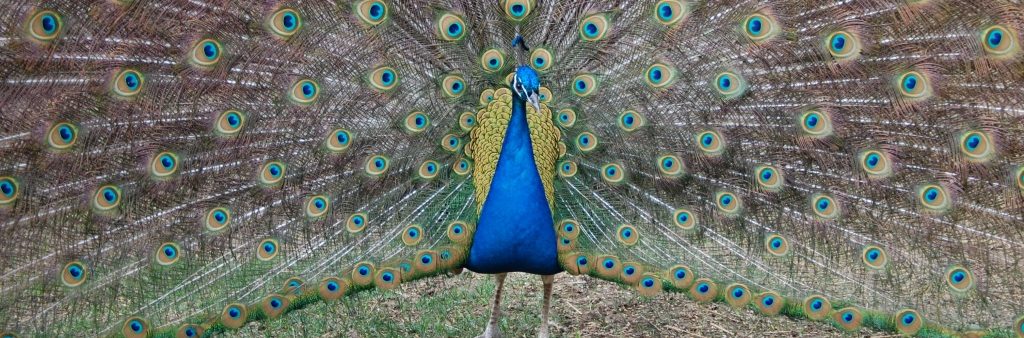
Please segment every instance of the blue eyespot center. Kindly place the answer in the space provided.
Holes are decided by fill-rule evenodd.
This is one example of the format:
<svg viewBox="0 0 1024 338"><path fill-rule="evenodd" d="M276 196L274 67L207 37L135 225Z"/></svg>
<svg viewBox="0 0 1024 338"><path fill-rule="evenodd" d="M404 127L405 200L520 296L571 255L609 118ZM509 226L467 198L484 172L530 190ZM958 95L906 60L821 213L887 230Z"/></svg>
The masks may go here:
<svg viewBox="0 0 1024 338"><path fill-rule="evenodd" d="M3 194L8 196L12 195L14 191L14 187L12 183L11 184L9 180L5 180L1 182L0 183L0 190Z"/></svg>
<svg viewBox="0 0 1024 338"><path fill-rule="evenodd" d="M70 127L66 126L62 126L58 129L58 133L61 139L66 142L70 142L74 136L73 131Z"/></svg>
<svg viewBox="0 0 1024 338"><path fill-rule="evenodd" d="M275 164L269 166L268 170L271 175L275 177L279 176L281 174L281 170L280 166L279 166Z"/></svg>
<svg viewBox="0 0 1024 338"><path fill-rule="evenodd" d="M291 31L292 30L296 28L296 20L297 22L295 15L290 13L288 13L283 15L282 20L283 27L287 30Z"/></svg>
<svg viewBox="0 0 1024 338"><path fill-rule="evenodd" d="M684 212L679 214L678 219L680 223L685 223L687 222L689 218L689 214Z"/></svg>
<svg viewBox="0 0 1024 338"><path fill-rule="evenodd" d="M237 127L240 123L240 116L234 113L232 113L227 115L227 120L229 124L233 127Z"/></svg>
<svg viewBox="0 0 1024 338"><path fill-rule="evenodd" d="M729 77L728 76L724 76L720 78L719 82L719 86L723 89L729 89L731 86L731 81Z"/></svg>
<svg viewBox="0 0 1024 338"><path fill-rule="evenodd" d="M775 238L771 241L770 245L771 243L772 248L777 249L781 248L782 244L783 244L783 240L779 238Z"/></svg>
<svg viewBox="0 0 1024 338"><path fill-rule="evenodd" d="M698 291L701 293L706 293L710 290L710 286L707 284L703 283L698 286Z"/></svg>
<svg viewBox="0 0 1024 338"><path fill-rule="evenodd" d="M134 90L138 85L138 78L136 75L132 74L128 74L126 75L125 76L124 81L127 87Z"/></svg>
<svg viewBox="0 0 1024 338"><path fill-rule="evenodd" d="M811 308L815 310L820 310L823 306L823 302L820 300L813 300L811 304Z"/></svg>
<svg viewBox="0 0 1024 338"><path fill-rule="evenodd" d="M348 135L345 131L340 131L336 133L336 137L337 141L341 144L347 144L348 142Z"/></svg>
<svg viewBox="0 0 1024 338"><path fill-rule="evenodd" d="M358 226L363 224L363 218L358 216L353 218L353 223Z"/></svg>
<svg viewBox="0 0 1024 338"><path fill-rule="evenodd" d="M421 262L424 264L430 264L432 260L431 256L427 255L425 255L421 257Z"/></svg>
<svg viewBox="0 0 1024 338"><path fill-rule="evenodd" d="M872 154L868 156L867 156L866 160L867 164L870 168L874 168L878 165L880 161L880 157L876 154Z"/></svg>
<svg viewBox="0 0 1024 338"><path fill-rule="evenodd" d="M163 248L163 252L166 257L170 258L174 258L176 255L176 251L172 246L168 245Z"/></svg>
<svg viewBox="0 0 1024 338"><path fill-rule="evenodd" d="M606 171L607 175L610 176L614 176L616 173L616 171L614 167L609 167Z"/></svg>
<svg viewBox="0 0 1024 338"><path fill-rule="evenodd" d="M965 143L968 149L973 151L974 150L980 145L981 141L981 137L977 135L971 135L971 136L967 138Z"/></svg>
<svg viewBox="0 0 1024 338"><path fill-rule="evenodd" d="M907 314L903 316L902 321L905 325L909 325L913 323L915 320L915 316L911 314Z"/></svg>
<svg viewBox="0 0 1024 338"><path fill-rule="evenodd" d="M932 201L936 200L939 194L939 193L938 189L934 188L930 188L926 190L925 195L926 200L931 201Z"/></svg>
<svg viewBox="0 0 1024 338"><path fill-rule="evenodd" d="M170 169L174 167L174 160L172 156L168 155L165 155L161 156L160 161L161 165L166 169Z"/></svg>
<svg viewBox="0 0 1024 338"><path fill-rule="evenodd" d="M546 60L545 59L541 57L538 57L534 59L534 62L535 66L542 67L546 62Z"/></svg>
<svg viewBox="0 0 1024 338"><path fill-rule="evenodd" d="M384 161L381 159L376 159L374 162L375 167L379 169L384 167Z"/></svg>
<svg viewBox="0 0 1024 338"><path fill-rule="evenodd" d="M643 284L644 286L649 288L654 286L654 280L649 278L645 279L644 278Z"/></svg>
<svg viewBox="0 0 1024 338"><path fill-rule="evenodd" d="M224 222L226 219L226 215L224 212L220 211L216 211L214 214L214 219L218 222Z"/></svg>
<svg viewBox="0 0 1024 338"><path fill-rule="evenodd" d="M588 261L586 257L579 257L577 261L577 264L583 266L583 265L587 265Z"/></svg>
<svg viewBox="0 0 1024 338"><path fill-rule="evenodd" d="M83 270L80 266L76 265L71 265L68 269L69 274L74 278L77 279L81 278L83 274Z"/></svg>
<svg viewBox="0 0 1024 338"><path fill-rule="evenodd" d="M733 200L733 198L729 195L725 195L720 198L720 200L721 204L727 206L731 204Z"/></svg>
<svg viewBox="0 0 1024 338"><path fill-rule="evenodd" d="M240 310L234 307L233 307L229 309L228 314L231 318L237 318L239 317L241 313Z"/></svg>
<svg viewBox="0 0 1024 338"><path fill-rule="evenodd" d="M132 331L136 333L141 333L143 329L143 325L137 320L132 320L129 325Z"/></svg>
<svg viewBox="0 0 1024 338"><path fill-rule="evenodd" d="M880 251L876 249L870 249L867 255L869 261L876 261L880 256Z"/></svg>
<svg viewBox="0 0 1024 338"><path fill-rule="evenodd" d="M461 226L456 226L454 227L453 228L453 232L456 234L461 234L463 231Z"/></svg>
<svg viewBox="0 0 1024 338"><path fill-rule="evenodd" d="M651 70L650 76L652 80L656 81L660 81L662 78L662 72L659 68L655 68Z"/></svg>
<svg viewBox="0 0 1024 338"><path fill-rule="evenodd" d="M461 32L462 28L460 24L456 23L453 23L448 26L447 30L449 35L451 36L455 36L459 34Z"/></svg>
<svg viewBox="0 0 1024 338"><path fill-rule="evenodd" d="M55 31L56 27L56 19L51 15L47 14L42 17L42 26L44 30L47 34L51 34Z"/></svg>
<svg viewBox="0 0 1024 338"><path fill-rule="evenodd" d="M909 91L910 91L914 90L917 86L918 80L916 76L912 75L908 75L904 80L903 84L905 89Z"/></svg>
<svg viewBox="0 0 1024 338"><path fill-rule="evenodd" d="M732 294L734 298L739 298L743 296L744 294L744 292L742 288L735 288Z"/></svg>
<svg viewBox="0 0 1024 338"><path fill-rule="evenodd" d="M359 266L358 272L359 274L364 276L369 274L369 270L367 267L363 266L361 266L360 268Z"/></svg>
<svg viewBox="0 0 1024 338"><path fill-rule="evenodd" d="M192 328L190 327L186 329L185 330L184 332L187 337L193 337L196 335L196 331Z"/></svg>
<svg viewBox="0 0 1024 338"><path fill-rule="evenodd" d="M384 10L383 6L379 3L373 3L369 9L369 12L371 19L375 20L379 20L383 14Z"/></svg>
<svg viewBox="0 0 1024 338"><path fill-rule="evenodd" d="M762 29L762 20L759 18L752 18L748 23L748 30L755 35L759 35L761 33Z"/></svg>
<svg viewBox="0 0 1024 338"><path fill-rule="evenodd" d="M312 84L308 83L304 83L301 88L303 95L307 98L308 98L312 97L315 92L315 88Z"/></svg>
<svg viewBox="0 0 1024 338"><path fill-rule="evenodd" d="M275 309L279 308L282 304L281 304L280 300L279 300L275 298L270 301L270 306Z"/></svg>
<svg viewBox="0 0 1024 338"><path fill-rule="evenodd" d="M675 273L675 278L678 279L682 279L686 277L686 271L683 269L677 269Z"/></svg>
<svg viewBox="0 0 1024 338"><path fill-rule="evenodd" d="M516 4L511 7L511 11L513 15L518 16L519 16L523 15L525 8L522 4Z"/></svg>
<svg viewBox="0 0 1024 338"><path fill-rule="evenodd" d="M271 243L267 242L269 243L265 243L262 248L263 248L264 252L269 253L273 253L275 250L275 246Z"/></svg>
<svg viewBox="0 0 1024 338"><path fill-rule="evenodd" d="M959 283L966 279L966 275L965 273L961 271L956 271L952 276L953 281L957 283Z"/></svg>
<svg viewBox="0 0 1024 338"><path fill-rule="evenodd" d="M773 177L773 173L772 170L768 169L764 169L766 170L762 170L761 177L764 180L769 180Z"/></svg>
<svg viewBox="0 0 1024 338"><path fill-rule="evenodd" d="M588 37L595 37L598 33L598 26L593 23L587 23L584 28L585 32Z"/></svg>
<svg viewBox="0 0 1024 338"><path fill-rule="evenodd" d="M338 288L339 287L337 283L332 281L327 283L326 286L327 289L332 292L336 291Z"/></svg>
<svg viewBox="0 0 1024 338"><path fill-rule="evenodd" d="M606 269L610 269L614 268L615 264L616 263L612 260L610 259L606 259L603 264Z"/></svg>
<svg viewBox="0 0 1024 338"><path fill-rule="evenodd" d="M709 146L713 143L714 139L713 135L707 134L702 137L702 144L705 146Z"/></svg>
<svg viewBox="0 0 1024 338"><path fill-rule="evenodd" d="M215 44L211 42L206 42L203 46L203 51L204 55L208 58L214 58L217 54L217 48Z"/></svg>
<svg viewBox="0 0 1024 338"><path fill-rule="evenodd" d="M848 323L852 321L854 318L853 314L848 312L846 313L844 313L843 318L842 316L843 321Z"/></svg>
<svg viewBox="0 0 1024 338"><path fill-rule="evenodd" d="M762 302L764 305L769 307L773 305L775 301L774 298L775 297L768 296L766 297L764 297Z"/></svg>
<svg viewBox="0 0 1024 338"><path fill-rule="evenodd" d="M1003 32L999 29L993 29L988 33L987 40L990 48L994 48L999 46L1003 39Z"/></svg>
<svg viewBox="0 0 1024 338"><path fill-rule="evenodd" d="M103 197L107 202L112 203L117 199L117 192L113 190L115 189L109 188L105 188L102 193Z"/></svg>
<svg viewBox="0 0 1024 338"><path fill-rule="evenodd" d="M805 123L808 128L814 128L818 125L819 119L817 115L815 114L809 114L805 120Z"/></svg>
<svg viewBox="0 0 1024 338"><path fill-rule="evenodd" d="M667 4L662 4L658 9L660 17L665 20L670 19L672 18L673 14L673 10L671 6Z"/></svg>
<svg viewBox="0 0 1024 338"><path fill-rule="evenodd" d="M383 273L381 277L383 281L387 282L391 282L393 279L393 275L390 273Z"/></svg>
<svg viewBox="0 0 1024 338"><path fill-rule="evenodd" d="M833 49L837 51L839 51L843 50L846 44L846 39L844 35L842 34L837 34L832 38L832 42L831 44Z"/></svg>
<svg viewBox="0 0 1024 338"><path fill-rule="evenodd" d="M828 208L830 204L829 200L824 198L822 198L818 200L817 206L819 210L823 211L827 209L829 209Z"/></svg>

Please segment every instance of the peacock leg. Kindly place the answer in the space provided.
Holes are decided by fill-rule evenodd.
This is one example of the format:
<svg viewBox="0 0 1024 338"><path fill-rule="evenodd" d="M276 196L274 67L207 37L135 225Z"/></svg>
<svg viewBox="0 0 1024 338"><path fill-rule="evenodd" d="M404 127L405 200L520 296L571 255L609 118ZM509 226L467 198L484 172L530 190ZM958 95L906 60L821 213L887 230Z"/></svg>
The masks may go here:
<svg viewBox="0 0 1024 338"><path fill-rule="evenodd" d="M484 333L476 338L494 338L501 337L499 326L500 303L503 286L507 273L500 273L495 275L495 278L497 286L490 318L485 329Z"/></svg>
<svg viewBox="0 0 1024 338"><path fill-rule="evenodd" d="M541 320L542 320L538 335L539 338L545 338L549 337L548 326L549 314L553 285L554 275L543 275L542 277L544 292L543 304Z"/></svg>

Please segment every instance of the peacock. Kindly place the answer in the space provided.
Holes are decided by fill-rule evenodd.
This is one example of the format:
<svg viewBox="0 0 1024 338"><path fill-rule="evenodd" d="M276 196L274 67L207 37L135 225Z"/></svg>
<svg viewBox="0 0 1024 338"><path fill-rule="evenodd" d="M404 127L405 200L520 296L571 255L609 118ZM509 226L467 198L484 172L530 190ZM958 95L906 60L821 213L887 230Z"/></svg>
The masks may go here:
<svg viewBox="0 0 1024 338"><path fill-rule="evenodd" d="M538 335L547 338L553 276L562 272L615 282L646 298L677 291L698 302L723 302L735 308L828 322L847 330L869 327L910 335L1024 336L1024 55L1021 51L1024 9L1019 0L354 0L6 0L0 8L0 336L208 336L256 321L303 315L301 308L371 289L395 289L410 281L470 271L495 275L497 287L484 337L499 337L502 284L510 271L540 275L544 293Z"/></svg>

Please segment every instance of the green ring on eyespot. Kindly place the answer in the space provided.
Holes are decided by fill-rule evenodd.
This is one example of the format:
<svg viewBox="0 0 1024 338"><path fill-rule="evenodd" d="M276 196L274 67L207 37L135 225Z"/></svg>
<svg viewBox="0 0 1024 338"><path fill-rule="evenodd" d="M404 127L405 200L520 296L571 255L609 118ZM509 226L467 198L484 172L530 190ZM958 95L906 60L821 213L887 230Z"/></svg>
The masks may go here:
<svg viewBox="0 0 1024 338"><path fill-rule="evenodd" d="M466 30L465 25L465 21L460 17L452 13L443 13L436 22L437 32L442 39L448 41L457 41L462 39L465 35Z"/></svg>
<svg viewBox="0 0 1024 338"><path fill-rule="evenodd" d="M583 152L588 152L595 149L598 144L598 138L593 134L589 132L581 132L577 137L575 142L578 149Z"/></svg>
<svg viewBox="0 0 1024 338"><path fill-rule="evenodd" d="M784 182L784 177L782 172L776 167L763 165L755 168L754 171L755 181L760 188L770 192L777 192L782 189Z"/></svg>
<svg viewBox="0 0 1024 338"><path fill-rule="evenodd" d="M281 8L273 13L268 20L268 27L271 33L280 38L285 39L290 38L299 32L303 25L303 21L300 14L295 9L289 8Z"/></svg>
<svg viewBox="0 0 1024 338"><path fill-rule="evenodd" d="M618 124L621 129L627 132L632 132L637 130L645 125L645 120L642 115L637 112L633 110L626 110L619 114L617 121Z"/></svg>
<svg viewBox="0 0 1024 338"><path fill-rule="evenodd" d="M594 14L584 18L579 25L578 30L580 38L584 41L591 42L600 40L606 37L607 34L611 27L611 24L607 16L603 14Z"/></svg>
<svg viewBox="0 0 1024 338"><path fill-rule="evenodd" d="M353 10L357 17L363 22L371 26L375 26L381 24L388 18L389 10L388 6L383 1L375 0L365 0L363 1L353 3Z"/></svg>
<svg viewBox="0 0 1024 338"><path fill-rule="evenodd" d="M984 29L979 37L982 46L985 52L990 55L997 58L1009 58L1015 56L1020 50L1020 46L1018 45L1017 34L1014 30L1002 25L995 25Z"/></svg>
<svg viewBox="0 0 1024 338"><path fill-rule="evenodd" d="M917 198L920 205L928 211L936 213L944 213L951 207L952 202L945 188L936 184L925 184L917 188Z"/></svg>
<svg viewBox="0 0 1024 338"><path fill-rule="evenodd" d="M530 64L533 69L539 72L544 72L548 70L552 67L554 63L553 56L550 50L543 48L534 48L530 55Z"/></svg>
<svg viewBox="0 0 1024 338"><path fill-rule="evenodd" d="M684 209L677 209L673 214L673 221L675 225L684 230L689 231L695 229L698 223L698 218L693 212L688 209L682 208Z"/></svg>
<svg viewBox="0 0 1024 338"><path fill-rule="evenodd" d="M909 99L916 100L921 100L927 98L931 95L931 88L930 81L927 76L920 72L915 70L911 70L900 74L896 79L895 85L901 95Z"/></svg>
<svg viewBox="0 0 1024 338"><path fill-rule="evenodd" d="M572 161L567 160L562 162L559 166L559 176L564 178L568 178L572 177L576 174L578 169L576 163Z"/></svg>
<svg viewBox="0 0 1024 338"><path fill-rule="evenodd" d="M650 87L654 89L661 89L665 88L671 84L675 77L675 70L669 66L663 63L655 63L646 69L645 83Z"/></svg>
<svg viewBox="0 0 1024 338"><path fill-rule="evenodd" d="M687 16L688 12L686 6L682 1L676 0L660 0L654 7L655 17L659 23L667 26L671 26L681 21Z"/></svg>
<svg viewBox="0 0 1024 338"><path fill-rule="evenodd" d="M327 214L330 210L331 202L327 196L323 195L315 195L308 198L307 200L305 209L307 217L314 218L318 218L322 217Z"/></svg>
<svg viewBox="0 0 1024 338"><path fill-rule="evenodd" d="M725 100L736 98L745 93L746 88L746 84L743 78L736 73L729 71L725 71L717 74L714 78L714 82L713 87L716 93Z"/></svg>
<svg viewBox="0 0 1024 338"><path fill-rule="evenodd" d="M156 178L165 178L175 174L179 168L179 157L174 153L169 151L165 151L156 154L151 160L150 167L150 173Z"/></svg>
<svg viewBox="0 0 1024 338"><path fill-rule="evenodd" d="M60 122L54 124L48 131L46 139L48 145L56 151L63 151L73 147L77 142L79 135L79 130L76 125L68 122Z"/></svg>
<svg viewBox="0 0 1024 338"><path fill-rule="evenodd" d="M765 238L765 248L768 253L774 256L780 257L785 256L789 254L790 246L788 240L780 234L771 234Z"/></svg>
<svg viewBox="0 0 1024 338"><path fill-rule="evenodd" d="M372 176L379 176L385 173L388 169L390 165L390 161L387 157L380 155L375 155L368 157L365 166L365 172Z"/></svg>
<svg viewBox="0 0 1024 338"><path fill-rule="evenodd" d="M117 186L112 184L107 184L99 187L94 193L92 205L95 210L102 212L110 211L118 207L121 203L123 198L121 189Z"/></svg>
<svg viewBox="0 0 1024 338"><path fill-rule="evenodd" d="M738 214L741 209L742 203L741 199L738 196L731 192L727 192L723 191L715 194L715 204L717 208L728 216L733 216Z"/></svg>
<svg viewBox="0 0 1024 338"><path fill-rule="evenodd" d="M63 31L64 27L62 16L56 12L51 10L44 9L38 10L31 16L26 25L26 30L30 38L38 42L46 43L57 39Z"/></svg>
<svg viewBox="0 0 1024 338"><path fill-rule="evenodd" d="M871 245L863 247L861 254L862 262L870 268L876 270L881 270L885 268L888 262L888 258L887 255L883 249L877 246Z"/></svg>
<svg viewBox="0 0 1024 338"><path fill-rule="evenodd" d="M721 154L724 150L724 143L720 135L716 131L708 130L697 134L695 140L699 148L705 155L714 156Z"/></svg>
<svg viewBox="0 0 1024 338"><path fill-rule="evenodd" d="M659 172L668 177L678 177L684 174L684 164L681 159L677 156L672 154L660 156L657 160L656 165L658 166Z"/></svg>
<svg viewBox="0 0 1024 338"><path fill-rule="evenodd" d="M862 170L871 178L876 179L888 177L892 172L892 164L888 156L880 151L870 149L861 152L858 156L858 163Z"/></svg>
<svg viewBox="0 0 1024 338"><path fill-rule="evenodd" d="M774 35L777 30L775 21L767 15L760 13L756 13L749 15L744 19L742 24L743 26L742 30L745 36L756 43L766 40Z"/></svg>
<svg viewBox="0 0 1024 338"><path fill-rule="evenodd" d="M125 98L131 98L140 94L145 84L145 77L139 71L129 68L120 70L111 81L111 91L118 96Z"/></svg>
<svg viewBox="0 0 1024 338"><path fill-rule="evenodd" d="M978 163L982 162L986 162L992 159L996 154L994 144L989 134L981 130L970 130L961 134L959 138L959 147L961 152L969 161Z"/></svg>
<svg viewBox="0 0 1024 338"><path fill-rule="evenodd" d="M609 183L619 183L623 181L625 177L625 172L622 166L616 163L610 163L602 166L601 171L602 178Z"/></svg>
<svg viewBox="0 0 1024 338"><path fill-rule="evenodd" d="M0 176L0 206L9 205L18 199L21 193L20 186L18 180L10 176Z"/></svg>
<svg viewBox="0 0 1024 338"><path fill-rule="evenodd" d="M259 179L262 184L270 186L276 185L282 182L285 177L286 167L284 163L279 161L269 161L263 165L260 169Z"/></svg>

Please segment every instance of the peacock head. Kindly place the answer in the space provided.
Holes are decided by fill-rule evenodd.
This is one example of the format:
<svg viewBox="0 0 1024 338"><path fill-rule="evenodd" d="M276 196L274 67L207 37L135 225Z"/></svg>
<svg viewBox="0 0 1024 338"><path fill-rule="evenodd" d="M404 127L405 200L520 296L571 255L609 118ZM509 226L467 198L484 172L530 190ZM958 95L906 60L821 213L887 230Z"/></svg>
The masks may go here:
<svg viewBox="0 0 1024 338"><path fill-rule="evenodd" d="M540 82L539 75L530 67L523 65L519 65L515 72L512 83L512 89L518 98L530 102L536 110L538 112L540 112L539 99L539 94Z"/></svg>

